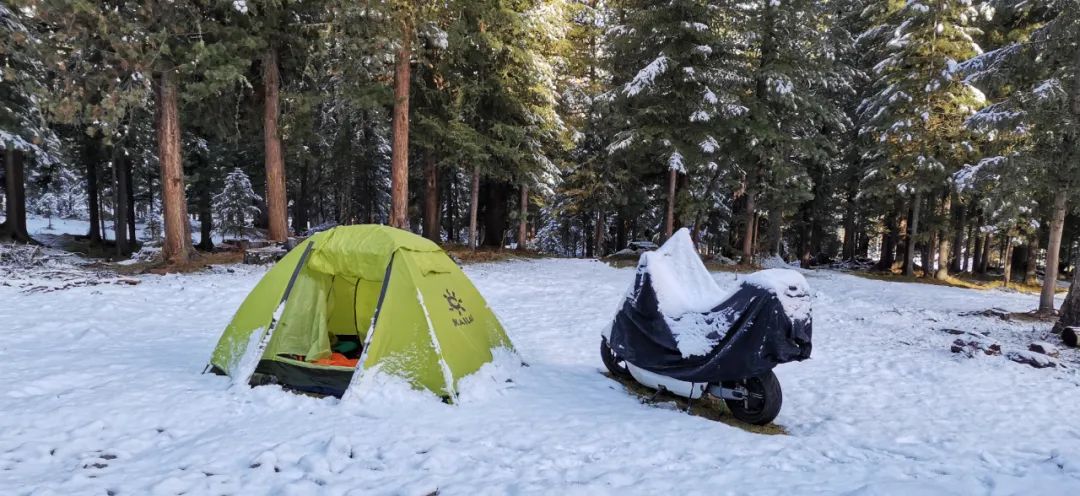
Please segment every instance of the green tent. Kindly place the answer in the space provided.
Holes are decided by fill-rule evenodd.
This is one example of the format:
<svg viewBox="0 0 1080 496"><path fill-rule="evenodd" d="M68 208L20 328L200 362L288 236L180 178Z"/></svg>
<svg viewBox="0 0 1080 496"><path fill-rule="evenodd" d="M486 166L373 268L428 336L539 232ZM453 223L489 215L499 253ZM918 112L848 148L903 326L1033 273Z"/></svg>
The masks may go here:
<svg viewBox="0 0 1080 496"><path fill-rule="evenodd" d="M314 235L289 252L262 279L248 295L222 335L211 358L210 370L242 380L249 376L251 385L274 383L296 390L341 396L359 373L376 369L407 379L415 388L424 388L452 401L458 381L492 360L494 348L513 348L497 318L462 271L437 244L405 231L380 225L340 226Z"/></svg>

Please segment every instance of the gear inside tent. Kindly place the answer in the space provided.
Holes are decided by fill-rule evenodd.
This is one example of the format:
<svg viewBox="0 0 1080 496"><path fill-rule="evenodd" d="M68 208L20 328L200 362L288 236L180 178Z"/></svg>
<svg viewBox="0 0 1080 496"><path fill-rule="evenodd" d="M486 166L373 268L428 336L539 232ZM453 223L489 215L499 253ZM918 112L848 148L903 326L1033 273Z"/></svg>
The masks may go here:
<svg viewBox="0 0 1080 496"><path fill-rule="evenodd" d="M808 289L805 279L796 271L784 269L769 269L747 276L732 294L721 290L702 262L686 229L680 229L658 250L644 253L639 262L634 282L605 336L613 352L634 366L681 381L697 383L715 383L739 380L759 375L782 363L803 360L810 357L812 322Z"/></svg>
<svg viewBox="0 0 1080 496"><path fill-rule="evenodd" d="M253 385L279 384L290 389L339 397L366 371L378 370L404 378L417 389L426 389L453 402L457 382L493 359L493 353L500 348L514 351L511 343L494 313L463 272L437 244L405 231L378 225L341 226L315 234L298 245L269 270L243 302L222 335L211 357L210 370Z"/></svg>

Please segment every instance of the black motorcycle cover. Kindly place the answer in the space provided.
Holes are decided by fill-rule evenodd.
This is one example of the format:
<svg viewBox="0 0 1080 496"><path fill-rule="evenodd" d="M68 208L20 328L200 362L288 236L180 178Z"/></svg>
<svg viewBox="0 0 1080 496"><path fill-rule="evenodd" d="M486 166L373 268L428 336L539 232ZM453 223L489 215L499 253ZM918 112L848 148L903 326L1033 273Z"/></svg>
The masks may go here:
<svg viewBox="0 0 1080 496"><path fill-rule="evenodd" d="M762 374L778 364L810 358L812 322L808 289L802 275L792 270L771 269L747 276L737 290L726 298L710 276L694 250L688 234L683 229L659 250L642 255L634 284L615 317L607 337L610 347L617 356L640 368L682 381L698 383L714 383L737 380Z"/></svg>

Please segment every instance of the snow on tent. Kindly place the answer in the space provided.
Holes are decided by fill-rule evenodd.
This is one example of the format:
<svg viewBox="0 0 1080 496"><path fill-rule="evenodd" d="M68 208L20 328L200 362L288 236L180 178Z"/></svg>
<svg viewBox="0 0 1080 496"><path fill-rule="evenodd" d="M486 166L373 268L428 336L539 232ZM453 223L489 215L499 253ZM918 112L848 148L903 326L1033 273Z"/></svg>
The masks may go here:
<svg viewBox="0 0 1080 496"><path fill-rule="evenodd" d="M778 364L806 359L810 356L812 323L807 285L802 275L792 270L776 269L765 270L748 276L734 293L726 294L719 288L701 261L686 230L682 228L658 250L646 253L641 257L634 282L605 337L616 355L637 367L681 381L693 383L717 383L744 379L768 372Z"/></svg>
<svg viewBox="0 0 1080 496"><path fill-rule="evenodd" d="M492 360L495 349L514 349L500 323L463 272L435 243L407 232L383 225L341 226L313 235L288 253L261 280L243 302L214 349L209 367L212 371L252 385L277 384L299 391L340 396L367 371L379 370L405 379L416 389L428 389L444 399L454 400L457 382Z"/></svg>

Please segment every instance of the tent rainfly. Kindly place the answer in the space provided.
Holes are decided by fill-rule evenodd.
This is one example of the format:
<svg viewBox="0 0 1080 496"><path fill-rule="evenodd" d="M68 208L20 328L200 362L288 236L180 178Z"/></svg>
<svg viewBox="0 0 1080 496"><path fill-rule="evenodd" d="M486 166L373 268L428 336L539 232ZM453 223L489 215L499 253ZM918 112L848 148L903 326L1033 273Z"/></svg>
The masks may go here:
<svg viewBox="0 0 1080 496"><path fill-rule="evenodd" d="M455 400L457 382L493 359L493 351L499 348L514 349L498 319L463 272L437 244L403 230L377 225L340 226L314 235L289 252L256 284L222 334L208 367L212 371L252 385L277 384L299 391L340 396L367 371L378 370L404 378L416 388L429 390L448 401Z"/></svg>

